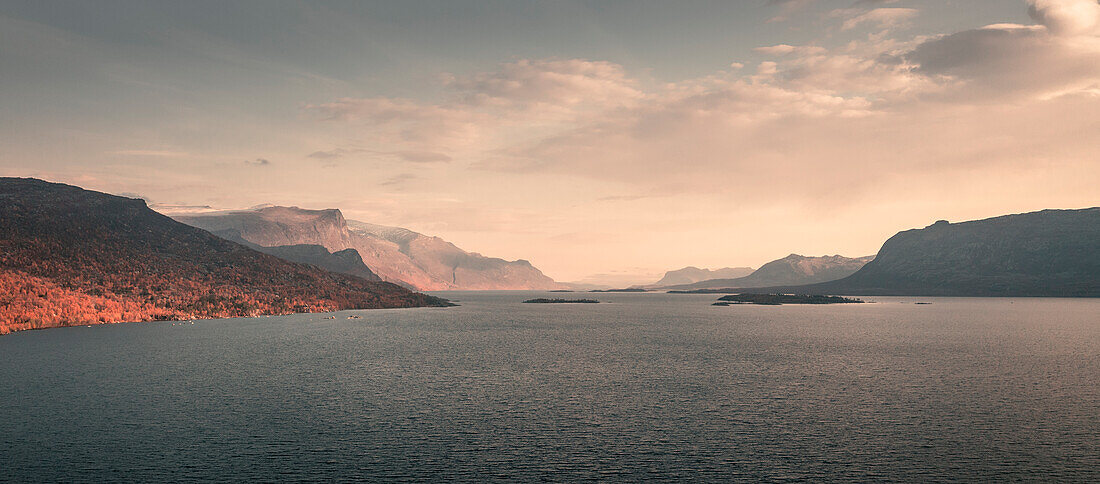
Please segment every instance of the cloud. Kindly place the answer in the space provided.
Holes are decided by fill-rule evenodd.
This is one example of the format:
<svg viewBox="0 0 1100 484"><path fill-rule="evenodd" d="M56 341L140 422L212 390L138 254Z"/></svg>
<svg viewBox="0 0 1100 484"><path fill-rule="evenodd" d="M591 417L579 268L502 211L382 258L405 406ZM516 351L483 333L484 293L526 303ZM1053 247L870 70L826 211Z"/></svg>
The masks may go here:
<svg viewBox="0 0 1100 484"><path fill-rule="evenodd" d="M501 64L499 70L462 77L444 75L444 85L450 89L450 101L438 104L425 104L409 99L379 97L371 98L342 98L333 102L307 106L305 110L324 120L363 121L380 125L414 122L456 126L476 123L519 110L540 110L539 115L558 113L568 115L575 111L631 105L644 95L635 81L627 76L622 66L607 62L576 59L524 60Z"/></svg>
<svg viewBox="0 0 1100 484"><path fill-rule="evenodd" d="M954 88L947 93L957 99L963 98L996 101L1006 98L1033 98L1044 99L1069 94L1095 92L1100 88L1100 4L1093 0L1031 0L1029 12L1038 25L997 24L937 37L919 45L904 56L920 74L940 79Z"/></svg>
<svg viewBox="0 0 1100 484"><path fill-rule="evenodd" d="M415 163L438 163L451 161L451 157L441 153L426 151L397 151L392 153L394 155L404 161Z"/></svg>
<svg viewBox="0 0 1100 484"><path fill-rule="evenodd" d="M905 22L917 16L918 12L916 9L906 8L876 8L869 11L864 12L851 17L844 21L841 26L841 30L850 30L861 26L870 24L880 29L892 29L904 25Z"/></svg>
<svg viewBox="0 0 1100 484"><path fill-rule="evenodd" d="M785 44L773 45L775 46L759 47L753 51L763 54L773 56L784 56L794 54L807 55L824 53L827 50L818 46L794 46Z"/></svg>
<svg viewBox="0 0 1100 484"><path fill-rule="evenodd" d="M550 59L546 60L522 60L502 65L498 71L478 74L463 78L449 77L447 84L458 91L463 102L472 105L515 107L545 107L553 109L580 107L584 108L628 105L643 96L633 79L628 78L622 66L607 62L572 59Z"/></svg>
<svg viewBox="0 0 1100 484"><path fill-rule="evenodd" d="M1044 26L1054 35L1064 36L1089 35L1093 36L1100 35L1100 4L1095 0L1030 0L1029 14L1035 21Z"/></svg>
<svg viewBox="0 0 1100 484"><path fill-rule="evenodd" d="M320 119L357 126L379 151L407 162L449 161L459 167L485 170L497 176L524 176L534 173L606 184L617 193L643 193L652 198L673 195L714 196L735 207L804 204L815 211L852 203L871 195L892 196L913 186L940 187L982 171L1022 173L1045 161L1035 143L1054 144L1066 163L1088 171L1100 144L1078 130L1067 130L1059 119L1094 119L1100 104L1100 47L1092 18L1095 2L1032 0L1033 25L999 24L936 36L903 37L892 29L917 14L915 10L892 8L853 11L826 17L839 28L870 25L882 31L844 44L778 44L755 49L769 58L750 70L733 61L727 71L659 85L645 84L620 65L586 60L521 60L500 65L496 70L445 80L440 103L398 98L343 99L306 108ZM772 2L781 9L805 7L806 2ZM595 193L592 201L629 200Z"/></svg>
<svg viewBox="0 0 1100 484"><path fill-rule="evenodd" d="M402 173L389 178L378 185L382 186L396 186L401 185L409 181L419 178L415 175L410 173Z"/></svg>
<svg viewBox="0 0 1100 484"><path fill-rule="evenodd" d="M327 160L336 159L342 157L346 152L346 150L340 149L334 149L326 151L315 151L307 155L308 158L312 158L316 159Z"/></svg>
<svg viewBox="0 0 1100 484"><path fill-rule="evenodd" d="M449 112L445 108L421 105L412 100L395 98L382 98L342 98L333 102L307 106L308 110L318 114L322 119L333 120L352 121L365 120L378 123L399 122L414 120L425 120L445 115Z"/></svg>
<svg viewBox="0 0 1100 484"><path fill-rule="evenodd" d="M364 127L364 131L374 135L377 141L389 144L412 143L432 146L436 148L447 147L453 148L475 144L480 140L483 127L493 122L493 117L489 114L468 109L460 105L453 106L425 104L408 99L376 97L372 98L342 98L333 102L307 106L305 110L323 120L356 123Z"/></svg>
<svg viewBox="0 0 1100 484"><path fill-rule="evenodd" d="M120 150L116 151L110 151L108 154L127 156L150 157L183 157L188 156L188 153L179 151L161 150Z"/></svg>
<svg viewBox="0 0 1100 484"><path fill-rule="evenodd" d="M250 166L267 166L271 164L269 160L262 158L257 158L253 160L245 160L243 164Z"/></svg>
<svg viewBox="0 0 1100 484"><path fill-rule="evenodd" d="M170 214L197 213L218 211L219 210L209 205L170 204L160 203L150 203L149 207L158 212L164 214Z"/></svg>
<svg viewBox="0 0 1100 484"><path fill-rule="evenodd" d="M408 162L447 161L454 155L507 139L523 138L540 129L549 130L607 110L629 108L641 102L645 94L622 66L602 61L546 59L542 60L520 60L500 65L498 70L461 77L445 76L446 102L424 103L409 99L380 97L366 98L341 98L332 102L305 106L305 111L319 120L357 124L372 145L382 144L401 148L387 151ZM339 155L343 153L324 151L315 156Z"/></svg>
<svg viewBox="0 0 1100 484"><path fill-rule="evenodd" d="M612 196L608 196L600 197L595 200L605 202L628 202L646 199L651 197L644 195L616 195Z"/></svg>
<svg viewBox="0 0 1100 484"><path fill-rule="evenodd" d="M311 158L330 161L354 154L365 154L393 158L403 161L413 163L442 163L449 162L453 159L446 154L432 151L412 150L385 151L371 150L357 148L353 149L339 148L321 151L315 151L305 156Z"/></svg>

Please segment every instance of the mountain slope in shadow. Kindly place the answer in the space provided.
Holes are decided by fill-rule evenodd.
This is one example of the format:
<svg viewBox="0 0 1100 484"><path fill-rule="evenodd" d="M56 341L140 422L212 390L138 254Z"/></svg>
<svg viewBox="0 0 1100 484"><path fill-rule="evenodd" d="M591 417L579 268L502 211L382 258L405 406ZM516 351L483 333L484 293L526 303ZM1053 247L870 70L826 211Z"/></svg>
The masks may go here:
<svg viewBox="0 0 1100 484"><path fill-rule="evenodd" d="M940 221L925 228L900 232L885 242L876 258L854 274L843 279L819 284L765 287L756 287L752 291L855 295L989 296L1100 297L1100 207L1075 210L1046 210L959 223Z"/></svg>
<svg viewBox="0 0 1100 484"><path fill-rule="evenodd" d="M162 319L216 318L354 309L448 305L445 300L413 292L393 284L377 282L291 262L245 247L173 220L149 209L143 200L120 197L36 179L0 177L0 332L61 326Z"/></svg>

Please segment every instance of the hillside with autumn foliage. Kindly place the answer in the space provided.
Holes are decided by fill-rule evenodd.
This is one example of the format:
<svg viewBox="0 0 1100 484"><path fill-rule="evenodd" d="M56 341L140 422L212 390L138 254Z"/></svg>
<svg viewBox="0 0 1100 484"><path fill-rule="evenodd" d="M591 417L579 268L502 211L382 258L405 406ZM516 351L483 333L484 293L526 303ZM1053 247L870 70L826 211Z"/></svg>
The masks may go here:
<svg viewBox="0 0 1100 484"><path fill-rule="evenodd" d="M85 190L78 187L25 178L0 178L0 334L25 329L132 321L233 317L356 309L446 306L445 300L407 290L394 284L368 281L354 276L328 272L313 266L298 264L256 251L170 219L149 209L144 201Z"/></svg>

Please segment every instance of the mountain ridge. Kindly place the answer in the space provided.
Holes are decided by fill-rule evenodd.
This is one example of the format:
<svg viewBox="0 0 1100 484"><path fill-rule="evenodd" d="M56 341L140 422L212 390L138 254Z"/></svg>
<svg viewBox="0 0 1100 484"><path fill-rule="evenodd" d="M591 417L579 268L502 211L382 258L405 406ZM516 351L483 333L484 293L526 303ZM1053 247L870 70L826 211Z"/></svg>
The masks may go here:
<svg viewBox="0 0 1100 484"><path fill-rule="evenodd" d="M689 284L667 286L662 289L677 290L690 290L771 286L815 283L838 279L851 275L868 263L874 256L851 258L838 255L816 256L804 256L797 254L791 254L785 257L767 263L747 276L730 279L711 279Z"/></svg>
<svg viewBox="0 0 1100 484"><path fill-rule="evenodd" d="M443 290L464 289L469 290L518 289L541 290L561 289L565 286L554 281L525 260L509 261L465 251L442 238L424 235L407 229L346 220L339 209L312 210L295 207L269 206L255 209L195 214L175 214L175 218L184 223L216 233L231 229L238 230L244 240L263 246L317 244L334 251L355 248L368 267L386 281L403 284L422 290Z"/></svg>
<svg viewBox="0 0 1100 484"><path fill-rule="evenodd" d="M213 234L222 238L270 255L293 262L312 265L330 272L347 274L359 277L369 281L379 282L383 280L367 267L358 252L352 248L331 252L323 246L315 244L301 244L267 247L254 244L242 238L236 229L229 229Z"/></svg>
<svg viewBox="0 0 1100 484"><path fill-rule="evenodd" d="M846 278L818 284L746 288L753 291L773 291L851 295L1092 297L1100 297L1100 206L1081 209L1051 209L956 223L941 220L924 228L900 231L885 242L876 259Z"/></svg>
<svg viewBox="0 0 1100 484"><path fill-rule="evenodd" d="M447 301L382 282L374 282L291 262L259 252L180 223L149 209L144 200L127 198L31 178L0 178L0 280L0 332L71 325L164 319L214 318L389 307L444 306Z"/></svg>
<svg viewBox="0 0 1100 484"><path fill-rule="evenodd" d="M700 268L693 266L689 266L676 270L668 271L663 275L661 279L651 284L636 286L646 288L672 286L677 285L690 284L707 280L720 279L732 279L746 276L752 273L754 269L747 267L728 267L712 270L708 268Z"/></svg>

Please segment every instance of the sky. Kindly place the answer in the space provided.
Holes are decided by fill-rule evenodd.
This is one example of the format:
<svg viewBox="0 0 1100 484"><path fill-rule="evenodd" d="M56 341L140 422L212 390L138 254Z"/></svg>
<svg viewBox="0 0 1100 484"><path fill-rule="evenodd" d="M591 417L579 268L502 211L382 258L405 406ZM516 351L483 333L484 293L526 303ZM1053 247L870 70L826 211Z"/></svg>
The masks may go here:
<svg viewBox="0 0 1100 484"><path fill-rule="evenodd" d="M614 284L652 282L665 271L682 267L757 266L788 254L864 256L899 230L1048 208L1080 208L1100 205L1100 4L1095 0L978 0L956 1L852 0L640 1L162 2L1 1L0 6L0 176L30 176L148 200L156 210L230 209L269 204L341 209L348 219L398 226L442 237L467 250L508 259L527 259L556 280Z"/></svg>

